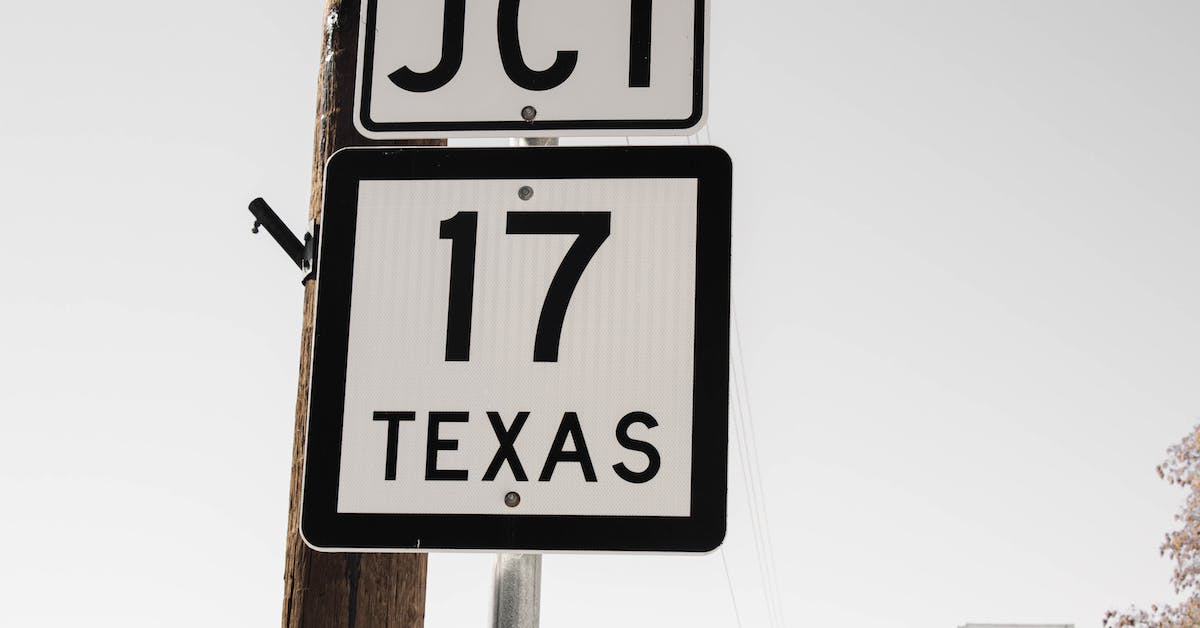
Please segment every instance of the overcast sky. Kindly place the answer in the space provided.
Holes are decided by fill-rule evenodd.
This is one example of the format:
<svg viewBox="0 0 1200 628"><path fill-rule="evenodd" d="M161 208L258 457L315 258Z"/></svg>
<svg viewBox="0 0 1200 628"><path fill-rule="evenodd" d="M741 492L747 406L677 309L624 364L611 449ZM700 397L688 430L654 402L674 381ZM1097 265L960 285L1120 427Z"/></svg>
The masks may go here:
<svg viewBox="0 0 1200 628"><path fill-rule="evenodd" d="M1106 609L1170 599L1170 565L1156 550L1183 495L1157 478L1153 468L1200 417L1200 175L1199 5L1192 2L1055 1L759 2L713 0L709 127L696 140L725 147L735 169L733 292L780 590L788 626L954 627L969 621L1097 624ZM322 2L269 0L66 2L7 4L0 50L7 62L0 121L5 277L0 322L0 530L0 623L17 626L270 626L279 618L302 293L299 275L266 235L251 237L247 201L264 195L296 229L306 220ZM769 626L737 448L731 457L729 537L722 551L704 557L550 556L544 566L544 626ZM492 557L467 554L431 558L427 626L450 627L486 624Z"/></svg>

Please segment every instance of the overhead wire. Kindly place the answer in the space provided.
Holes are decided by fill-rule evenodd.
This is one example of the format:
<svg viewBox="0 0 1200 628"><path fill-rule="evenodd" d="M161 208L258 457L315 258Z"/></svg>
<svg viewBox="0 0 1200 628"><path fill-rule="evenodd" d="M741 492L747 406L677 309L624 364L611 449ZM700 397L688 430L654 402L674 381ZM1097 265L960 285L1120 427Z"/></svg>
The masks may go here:
<svg viewBox="0 0 1200 628"><path fill-rule="evenodd" d="M746 495L756 559L769 625L774 627L786 625L779 585L774 550L767 513L755 429L754 431L740 330L731 297L731 345L730 367L732 379L730 406L743 487ZM724 548L720 548L723 569L737 626L741 628L743 624L732 575ZM685 137L688 145L701 143L700 134L693 134ZM710 124L703 129L707 145L712 143ZM626 145L631 145L630 136L624 136Z"/></svg>
<svg viewBox="0 0 1200 628"><path fill-rule="evenodd" d="M748 496L753 492L749 484L750 472L746 462L748 458L743 444L745 439L742 435L743 431L739 404L731 397L731 409L735 418L733 422L737 435L736 439L739 447L739 461L742 467L743 488ZM756 517L754 515L755 509L751 506L752 530L752 536L754 541L756 561L759 566L759 575L764 584L763 590L765 596L769 595L767 581L769 574L765 569L762 555L765 550ZM723 546L720 552L737 626L742 627L741 615L737 600L735 588ZM701 141L698 134L685 135L685 140L688 145L699 145ZM769 598L764 597L772 627L777 625L774 619Z"/></svg>
<svg viewBox="0 0 1200 628"><path fill-rule="evenodd" d="M733 387L731 398L734 413L735 436L738 440L739 456L742 460L743 482L746 488L756 552L768 613L772 626L787 626L778 579L778 572L762 480L762 475L753 416L750 403L748 383L737 313L731 295L731 371ZM712 145L711 122L702 129L708 144Z"/></svg>
<svg viewBox="0 0 1200 628"><path fill-rule="evenodd" d="M762 540L766 577L764 585L767 589L773 612L779 624L783 627L786 623L778 579L778 574L764 488L762 482L762 474L753 417L750 402L739 321L736 306L731 300L732 343L735 357L734 382L737 392L736 397L744 406L739 413L741 415L751 477L750 484L757 513L757 523Z"/></svg>
<svg viewBox="0 0 1200 628"><path fill-rule="evenodd" d="M731 369L734 385L732 390L731 403L735 441L744 492L746 496L748 512L751 522L751 532L755 558L763 599L771 627L777 626L776 615L771 597L770 575L765 556L766 548L762 531L762 523L757 504L757 491L752 487L753 475L750 466L750 458L745 425L745 419L740 400L736 362L731 360Z"/></svg>
<svg viewBox="0 0 1200 628"><path fill-rule="evenodd" d="M726 555L723 546L719 551L721 558L727 583L734 615L738 628L742 628L742 621L730 572Z"/></svg>

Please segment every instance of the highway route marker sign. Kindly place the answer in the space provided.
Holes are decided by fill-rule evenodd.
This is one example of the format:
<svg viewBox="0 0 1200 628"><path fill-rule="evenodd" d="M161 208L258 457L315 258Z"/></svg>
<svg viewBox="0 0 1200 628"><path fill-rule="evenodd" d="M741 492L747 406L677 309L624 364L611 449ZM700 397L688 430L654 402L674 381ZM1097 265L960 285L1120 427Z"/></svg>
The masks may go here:
<svg viewBox="0 0 1200 628"><path fill-rule="evenodd" d="M331 551L707 551L719 546L726 530L731 164L723 150L706 146L590 148L355 148L338 151L328 163L318 263L315 325L301 523L302 537L315 549Z"/></svg>
<svg viewBox="0 0 1200 628"><path fill-rule="evenodd" d="M365 0L360 22L354 121L362 136L373 139L462 136L538 137L572 135L689 135L704 124L708 0Z"/></svg>

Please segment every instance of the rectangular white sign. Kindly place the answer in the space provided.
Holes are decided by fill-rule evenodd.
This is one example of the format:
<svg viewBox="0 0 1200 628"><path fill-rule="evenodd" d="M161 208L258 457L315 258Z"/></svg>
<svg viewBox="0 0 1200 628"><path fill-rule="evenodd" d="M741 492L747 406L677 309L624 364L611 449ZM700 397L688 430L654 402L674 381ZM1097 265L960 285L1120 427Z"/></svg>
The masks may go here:
<svg viewBox="0 0 1200 628"><path fill-rule="evenodd" d="M416 137L691 134L704 123L707 0L380 0L365 0L361 21L355 123L365 137L376 139Z"/></svg>
<svg viewBox="0 0 1200 628"><path fill-rule="evenodd" d="M340 151L329 163L323 213L302 531L317 548L432 549L703 550L715 546L724 530L727 405L730 168L727 155L712 146L639 148L359 149Z"/></svg>

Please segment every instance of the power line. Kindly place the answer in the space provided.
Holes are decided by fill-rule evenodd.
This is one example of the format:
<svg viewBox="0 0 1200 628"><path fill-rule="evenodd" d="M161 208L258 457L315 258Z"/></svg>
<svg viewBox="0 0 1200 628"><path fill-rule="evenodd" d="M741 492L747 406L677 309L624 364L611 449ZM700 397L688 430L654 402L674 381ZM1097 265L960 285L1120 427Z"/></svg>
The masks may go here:
<svg viewBox="0 0 1200 628"><path fill-rule="evenodd" d="M765 605L770 627L786 626L770 527L766 506L757 443L749 397L747 377L736 310L731 296L731 345L730 368L732 380L730 407L743 485L746 494L756 558ZM738 627L742 624L727 559L722 547L721 557ZM688 145L701 143L700 134L685 137ZM703 129L708 145L712 143L710 123Z"/></svg>
<svg viewBox="0 0 1200 628"><path fill-rule="evenodd" d="M750 451L750 464L754 473L751 484L757 492L756 499L765 545L768 576L767 586L769 586L780 625L786 625L786 621L778 581L778 573L766 504L765 491L762 485L762 475L748 389L747 379L741 340L740 325L731 298L731 315L738 367L734 372L740 372L742 376L733 378L736 386L740 381L740 389L738 397L745 405L743 421L747 434L747 440Z"/></svg>
<svg viewBox="0 0 1200 628"><path fill-rule="evenodd" d="M723 566L735 618L738 628L742 628L742 624L741 617L737 602L732 580L730 573L726 556L723 547L719 551L721 557Z"/></svg>

